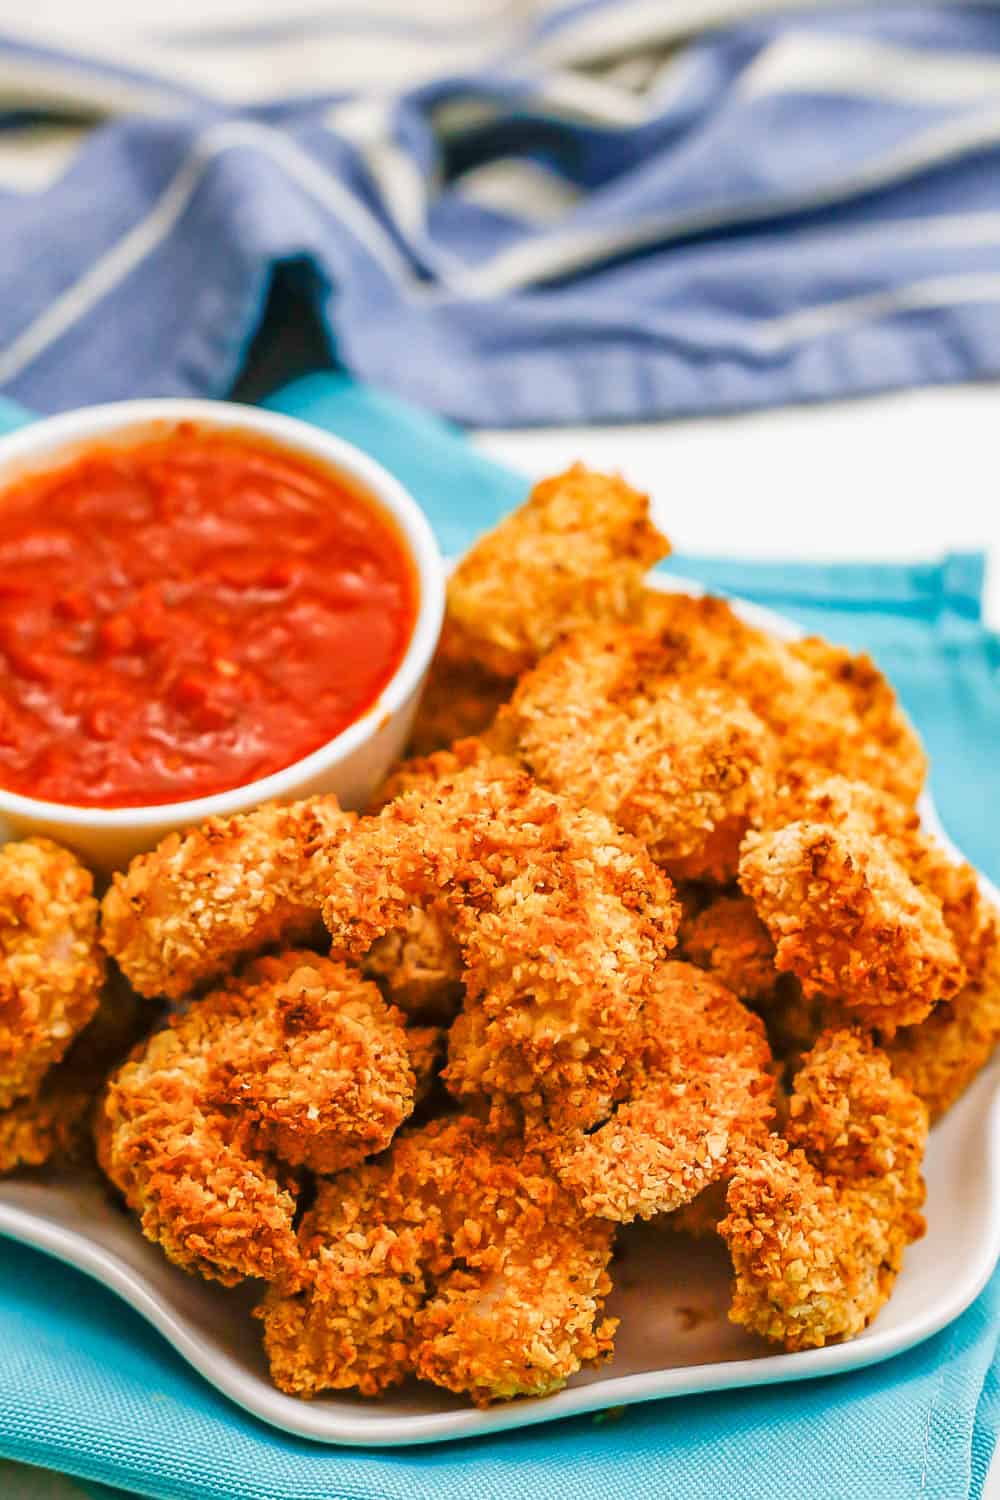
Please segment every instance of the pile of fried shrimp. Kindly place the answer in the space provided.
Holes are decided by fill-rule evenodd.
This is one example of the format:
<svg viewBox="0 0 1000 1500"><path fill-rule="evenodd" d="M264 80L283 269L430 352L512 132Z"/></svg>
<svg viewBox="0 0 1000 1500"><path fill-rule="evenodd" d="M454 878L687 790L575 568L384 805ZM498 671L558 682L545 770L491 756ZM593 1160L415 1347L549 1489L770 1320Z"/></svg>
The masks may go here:
<svg viewBox="0 0 1000 1500"><path fill-rule="evenodd" d="M255 1312L275 1385L302 1398L340 1389L374 1397L415 1376L477 1403L555 1392L584 1365L612 1358L617 1320L606 1313L619 1226L653 1220L666 1263L674 1232L721 1237L732 1261L731 1320L790 1352L856 1337L889 1298L907 1245L924 1233L922 1161L928 1130L966 1089L1000 1038L1000 938L975 875L924 834L915 808L927 771L919 740L873 661L811 637L788 643L744 622L723 600L649 588L647 573L669 550L641 493L579 465L547 481L466 556L449 581L447 617L408 753L362 815L342 810L331 795L205 823L136 858L102 896L72 853L37 839L0 850L0 1168L97 1165L143 1232L177 1267L228 1286L252 1277L262 1288Z"/></svg>

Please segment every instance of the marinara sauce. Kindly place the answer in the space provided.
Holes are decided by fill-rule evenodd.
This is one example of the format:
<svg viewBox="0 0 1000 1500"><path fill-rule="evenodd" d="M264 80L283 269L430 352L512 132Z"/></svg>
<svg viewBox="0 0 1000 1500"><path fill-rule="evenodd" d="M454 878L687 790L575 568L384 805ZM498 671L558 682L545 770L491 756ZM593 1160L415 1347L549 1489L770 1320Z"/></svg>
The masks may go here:
<svg viewBox="0 0 1000 1500"><path fill-rule="evenodd" d="M374 705L406 652L417 612L417 580L405 544L379 506L332 471L254 437L179 424L133 447L97 446L52 471L23 477L0 492L0 785L33 798L94 807L153 805L196 798L258 780L317 749Z"/></svg>

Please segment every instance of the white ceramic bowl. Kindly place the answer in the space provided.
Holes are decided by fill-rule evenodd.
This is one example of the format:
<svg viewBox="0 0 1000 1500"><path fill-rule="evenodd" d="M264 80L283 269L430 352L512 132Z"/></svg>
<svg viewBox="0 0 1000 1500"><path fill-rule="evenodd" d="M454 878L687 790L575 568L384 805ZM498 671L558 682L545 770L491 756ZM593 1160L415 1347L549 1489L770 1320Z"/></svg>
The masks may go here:
<svg viewBox="0 0 1000 1500"><path fill-rule="evenodd" d="M122 867L137 853L153 846L169 831L198 823L210 816L237 813L272 799L286 802L317 793L334 792L346 807L360 807L403 749L440 630L444 606L444 568L437 544L424 513L404 488L374 460L349 443L295 419L232 403L176 399L116 403L77 410L40 422L0 439L0 495L11 479L60 464L97 439L103 442L154 435L157 429L188 419L209 430L236 430L265 438L301 456L327 464L369 493L394 522L411 554L419 588L418 612L410 642L401 663L375 704L340 734L303 759L263 779L203 798L158 806L111 809L70 806L34 799L0 788L0 833L18 836L44 834L72 847L95 869L105 872Z"/></svg>

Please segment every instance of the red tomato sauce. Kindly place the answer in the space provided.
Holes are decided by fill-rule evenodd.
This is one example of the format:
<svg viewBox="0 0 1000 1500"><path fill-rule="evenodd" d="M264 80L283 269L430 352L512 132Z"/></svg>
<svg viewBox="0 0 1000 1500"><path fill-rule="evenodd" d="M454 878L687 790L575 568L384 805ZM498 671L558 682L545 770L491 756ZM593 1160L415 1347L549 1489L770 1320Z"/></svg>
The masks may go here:
<svg viewBox="0 0 1000 1500"><path fill-rule="evenodd" d="M35 798L94 807L152 806L204 796L263 778L317 749L372 707L400 663L410 640L417 610L417 579L404 543L386 514L331 470L249 436L205 431L187 422L133 447L96 446L59 468L18 479L0 494L0 786Z"/></svg>

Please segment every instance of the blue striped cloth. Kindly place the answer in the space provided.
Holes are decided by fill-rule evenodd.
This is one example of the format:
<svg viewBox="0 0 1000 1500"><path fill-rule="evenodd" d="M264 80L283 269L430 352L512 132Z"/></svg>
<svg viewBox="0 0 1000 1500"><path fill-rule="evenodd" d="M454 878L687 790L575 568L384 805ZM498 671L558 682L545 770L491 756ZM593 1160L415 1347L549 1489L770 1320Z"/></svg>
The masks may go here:
<svg viewBox="0 0 1000 1500"><path fill-rule="evenodd" d="M8 7L0 36L0 392L43 410L136 394L224 394L234 382L278 266L294 266L325 324L336 360L357 375L454 418L477 424L591 421L755 406L1000 373L1000 9L962 4L808 9L704 0L705 16L741 15L740 24L697 31L698 7L617 0L491 6L488 26L463 6L464 24L444 28L400 4L326 6L291 20L278 5L269 19L190 36L159 6L155 34L135 18L133 48L102 50L104 31L81 6L77 47L45 46L30 6Z"/></svg>

